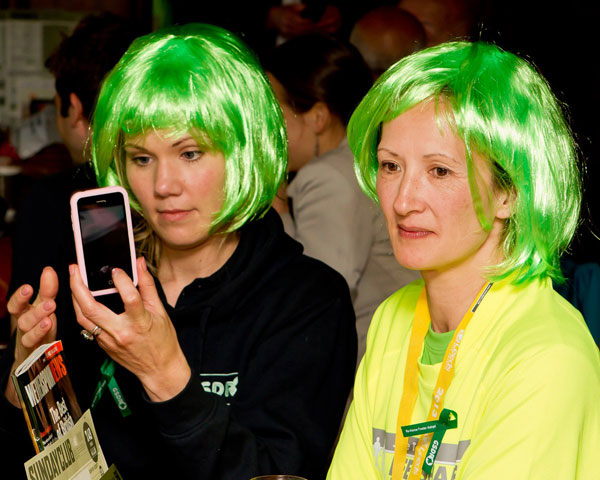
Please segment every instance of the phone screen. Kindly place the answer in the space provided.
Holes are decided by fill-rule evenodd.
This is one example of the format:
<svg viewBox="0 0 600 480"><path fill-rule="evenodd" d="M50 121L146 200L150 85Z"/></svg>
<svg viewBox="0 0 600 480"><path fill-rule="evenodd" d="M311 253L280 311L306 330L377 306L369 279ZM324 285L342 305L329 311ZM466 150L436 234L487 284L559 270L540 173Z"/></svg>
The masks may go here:
<svg viewBox="0 0 600 480"><path fill-rule="evenodd" d="M115 192L101 195L80 198L77 202L80 228L89 290L94 291L114 288L111 272L113 268L120 268L133 278L125 208L123 195Z"/></svg>

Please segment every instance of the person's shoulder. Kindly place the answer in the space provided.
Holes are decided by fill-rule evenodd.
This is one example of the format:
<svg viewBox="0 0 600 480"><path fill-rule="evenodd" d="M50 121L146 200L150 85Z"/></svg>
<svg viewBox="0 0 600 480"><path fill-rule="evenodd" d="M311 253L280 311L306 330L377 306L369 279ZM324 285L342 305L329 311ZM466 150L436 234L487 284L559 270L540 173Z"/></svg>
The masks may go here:
<svg viewBox="0 0 600 480"><path fill-rule="evenodd" d="M419 278L399 289L382 302L380 306L378 307L377 312L388 313L396 312L400 310L414 311L414 308L424 286L423 278Z"/></svg>
<svg viewBox="0 0 600 480"><path fill-rule="evenodd" d="M334 171L343 176L354 175L354 158L352 153L348 146L344 143L333 150L323 155L316 158L307 164L305 167L310 167L309 171L312 169L317 170Z"/></svg>
<svg viewBox="0 0 600 480"><path fill-rule="evenodd" d="M417 301L425 285L421 277L399 289L382 302L376 310L373 316L369 329L369 335L373 331L374 336L378 332L386 332L384 336L393 330L406 331L411 328Z"/></svg>
<svg viewBox="0 0 600 480"><path fill-rule="evenodd" d="M320 292L325 292L341 294L345 295L348 290L348 286L343 276L338 272L323 262L319 260L302 253L296 257L287 270L286 274L294 276L303 288Z"/></svg>
<svg viewBox="0 0 600 480"><path fill-rule="evenodd" d="M583 399L593 397L596 402L600 394L600 352L585 329L571 327L566 320L563 328L558 328L551 318L547 317L549 325L545 328L534 328L533 324L523 323L521 328L511 328L506 331L503 339L490 357L494 359L489 369L491 373L496 371L494 382L502 377L510 378L515 388L524 388L529 391L537 389L549 391L549 397L562 397L566 400L576 400L578 404L586 403Z"/></svg>
<svg viewBox="0 0 600 480"><path fill-rule="evenodd" d="M594 343L578 311L552 289L551 282L547 280L532 280L526 284L514 285L504 281L495 284L481 304L465 333L463 348L474 355L470 360L480 362L486 373L482 383L482 393L489 388L491 395L500 398L515 398L520 395L524 400L533 395L544 395L547 402L558 402L578 408L600 395L600 352Z"/></svg>
<svg viewBox="0 0 600 480"><path fill-rule="evenodd" d="M342 189L354 193L359 193L364 196L358 184L354 170L354 161L352 153L345 143L334 150L312 160L299 170L291 185L292 193L300 193L320 185L326 187L330 190Z"/></svg>
<svg viewBox="0 0 600 480"><path fill-rule="evenodd" d="M97 187L91 167L86 164L71 168L51 175L43 178L34 184L29 194L25 199L25 208L32 205L36 208L52 207L59 203L63 203L69 200L72 194L79 190L83 190Z"/></svg>
<svg viewBox="0 0 600 480"><path fill-rule="evenodd" d="M290 196L296 196L319 187L323 187L333 191L341 187L346 189L349 184L348 179L349 175L345 175L343 169L337 168L337 165L327 162L322 159L315 159L300 169L289 186L289 192Z"/></svg>
<svg viewBox="0 0 600 480"><path fill-rule="evenodd" d="M63 220L70 223L70 209L69 200L74 191L92 188L96 185L95 180L90 175L91 167L79 166L46 177L34 184L30 191L24 198L18 210L17 223L17 229L39 228L41 224L55 225Z"/></svg>
<svg viewBox="0 0 600 480"><path fill-rule="evenodd" d="M292 243L287 258L277 265L266 265L257 279L253 274L253 281L247 283L247 288L244 293L250 303L263 312L258 322L264 326L266 335L294 327L298 332L312 330L322 332L337 332L336 335L343 335L345 343L351 337L356 338L355 315L348 285L342 275L322 262L301 253L301 246L297 251ZM273 316L267 312L276 312ZM290 238L289 242L296 242Z"/></svg>
<svg viewBox="0 0 600 480"><path fill-rule="evenodd" d="M375 312L368 329L366 350L363 360L363 372L376 383L379 376L390 364L397 361L411 332L416 304L425 284L422 279L417 279L394 293L381 303Z"/></svg>
<svg viewBox="0 0 600 480"><path fill-rule="evenodd" d="M53 174L43 178L36 184L35 189L52 193L58 192L69 195L74 191L94 188L96 184L93 170L90 164L86 164L75 166L65 170Z"/></svg>
<svg viewBox="0 0 600 480"><path fill-rule="evenodd" d="M56 269L64 267L59 263L65 254L68 258L74 255L74 249L69 200L74 191L93 187L95 182L90 175L91 167L79 166L45 177L36 183L18 208L16 224L12 232L13 249L12 260L12 273L10 285L11 293L22 284L29 283L37 288L40 273L45 266L52 266Z"/></svg>
<svg viewBox="0 0 600 480"><path fill-rule="evenodd" d="M533 281L521 286L505 286L506 290L496 300L501 306L498 329L498 346L514 357L527 358L542 356L552 362L561 362L569 358L571 362L577 360L598 364L598 349L593 340L580 312L553 289L550 279Z"/></svg>
<svg viewBox="0 0 600 480"><path fill-rule="evenodd" d="M252 237L246 247L252 249L251 255L252 259L245 272L249 277L261 276L261 283L267 281L274 290L286 290L293 289L294 292L313 292L314 296L340 295L344 296L348 290L347 284L342 275L321 261L303 254L303 246L297 241L284 232L281 220L278 214L272 208L262 218L252 222L244 232ZM254 288L258 282L251 282L250 288Z"/></svg>

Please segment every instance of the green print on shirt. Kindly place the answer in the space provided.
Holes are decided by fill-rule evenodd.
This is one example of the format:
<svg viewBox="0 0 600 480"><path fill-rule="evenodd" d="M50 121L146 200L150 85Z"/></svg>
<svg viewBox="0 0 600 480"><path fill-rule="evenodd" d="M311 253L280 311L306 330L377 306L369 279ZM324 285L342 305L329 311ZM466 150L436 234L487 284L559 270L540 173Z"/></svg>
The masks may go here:
<svg viewBox="0 0 600 480"><path fill-rule="evenodd" d="M442 443L439 448L431 475L427 477L423 475L422 480L453 480L456 475L457 465L461 460L471 442L470 440L461 440L458 444L448 443ZM377 470L385 480L391 480L394 453L395 439L395 433L389 433L382 429L373 428L373 458ZM413 461L415 450L419 437L409 437L408 442L408 449L403 478L408 479L408 473Z"/></svg>

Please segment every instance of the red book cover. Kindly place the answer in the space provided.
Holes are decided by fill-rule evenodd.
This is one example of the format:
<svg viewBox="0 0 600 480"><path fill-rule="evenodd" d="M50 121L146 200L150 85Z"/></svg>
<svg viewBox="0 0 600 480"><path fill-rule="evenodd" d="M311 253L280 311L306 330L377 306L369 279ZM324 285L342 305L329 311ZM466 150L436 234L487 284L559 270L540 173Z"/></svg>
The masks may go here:
<svg viewBox="0 0 600 480"><path fill-rule="evenodd" d="M63 357L63 343L59 340L39 347L14 371L13 381L22 406L23 413L37 454L61 437L70 430L81 415L81 410L76 399Z"/></svg>

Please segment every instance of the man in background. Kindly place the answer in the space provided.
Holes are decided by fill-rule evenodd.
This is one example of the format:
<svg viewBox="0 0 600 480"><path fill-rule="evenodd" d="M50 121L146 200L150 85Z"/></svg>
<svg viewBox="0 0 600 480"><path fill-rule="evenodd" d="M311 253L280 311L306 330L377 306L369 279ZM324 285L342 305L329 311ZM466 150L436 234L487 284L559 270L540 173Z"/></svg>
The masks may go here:
<svg viewBox="0 0 600 480"><path fill-rule="evenodd" d="M78 24L70 36L66 37L46 61L46 66L55 77L57 117L57 126L62 140L68 151L72 168L44 178L36 185L18 208L16 224L12 233L12 258L11 279L7 296L7 300L17 288L26 283L38 290L40 275L45 266L51 266L58 272L61 283L67 291L63 295L66 308L71 308L68 287L68 264L75 262L75 251L70 218L69 198L74 191L96 187L95 176L87 158L86 145L90 131L89 122L100 86L107 73L113 68L134 39L143 33L129 21L108 13L85 16ZM14 331L15 326L12 321L10 331Z"/></svg>
<svg viewBox="0 0 600 480"><path fill-rule="evenodd" d="M420 21L425 29L427 48L447 41L460 40L468 40L472 37L479 18L482 0L399 0L398 7L411 13Z"/></svg>
<svg viewBox="0 0 600 480"><path fill-rule="evenodd" d="M133 40L143 32L137 32L131 23L112 14L104 14L85 16L76 27L71 36L64 39L56 50L46 61L45 65L55 78L57 117L57 126L62 139L70 154L74 165L83 164L86 160L84 150L89 131L89 121L100 85L105 76L115 65Z"/></svg>
<svg viewBox="0 0 600 480"><path fill-rule="evenodd" d="M410 13L393 6L382 6L368 12L355 23L350 36L350 41L359 51L372 72L374 80L393 64L400 59L425 47L426 37L424 28L417 18Z"/></svg>
<svg viewBox="0 0 600 480"><path fill-rule="evenodd" d="M84 17L69 37L65 38L45 64L56 78L56 100L58 129L71 158L72 168L45 178L36 185L17 211L17 220L12 235L12 273L7 299L23 284L28 284L40 293L40 298L54 298L56 302L56 316L63 321L71 318L73 309L69 287L68 265L75 262L75 249L71 224L69 199L74 191L96 187L95 175L88 161L85 147L89 134L89 120L93 114L94 103L102 81L137 36L143 34L132 23L110 14L99 14ZM23 425L24 438L16 438L0 429L0 458L2 465L2 478L20 479L25 478L23 464L29 458L19 458L14 452L28 451L15 445L30 444L22 415L15 414L13 421ZM58 274L59 284L44 282L40 285L40 276L45 266L52 266ZM15 322L11 320L10 331L14 333ZM35 453L31 447L31 457Z"/></svg>

